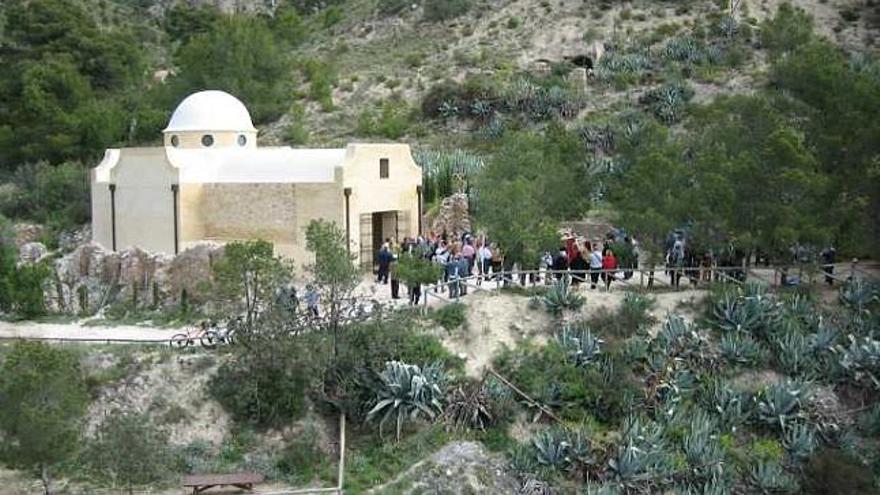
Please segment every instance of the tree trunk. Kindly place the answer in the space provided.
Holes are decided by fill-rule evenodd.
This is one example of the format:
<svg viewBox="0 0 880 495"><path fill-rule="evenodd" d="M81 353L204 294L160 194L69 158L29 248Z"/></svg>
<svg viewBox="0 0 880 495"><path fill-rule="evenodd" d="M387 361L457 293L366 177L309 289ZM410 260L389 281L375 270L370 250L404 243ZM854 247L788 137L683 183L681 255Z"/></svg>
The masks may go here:
<svg viewBox="0 0 880 495"><path fill-rule="evenodd" d="M50 495L50 480L47 466L44 464L40 464L41 474L41 479L44 489L44 495Z"/></svg>

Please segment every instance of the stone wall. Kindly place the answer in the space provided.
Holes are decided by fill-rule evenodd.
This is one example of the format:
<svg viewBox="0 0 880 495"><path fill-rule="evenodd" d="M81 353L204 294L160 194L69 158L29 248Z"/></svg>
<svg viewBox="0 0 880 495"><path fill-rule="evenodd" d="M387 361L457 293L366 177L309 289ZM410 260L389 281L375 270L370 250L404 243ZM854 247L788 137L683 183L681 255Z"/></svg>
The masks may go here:
<svg viewBox="0 0 880 495"><path fill-rule="evenodd" d="M54 262L53 273L45 288L47 307L50 311L61 313L93 313L108 305L122 303L135 307L154 308L169 308L177 306L185 299L188 304L199 304L206 301L211 280L212 265L223 255L223 247L207 244L195 246L175 256L151 253L138 248L130 248L116 252L107 251L97 243L92 242L81 246Z"/></svg>
<svg viewBox="0 0 880 495"><path fill-rule="evenodd" d="M435 216L429 223L431 231L438 235L445 233L451 238L458 238L465 232L472 232L469 216L469 204L467 195L463 193L457 193L443 199Z"/></svg>

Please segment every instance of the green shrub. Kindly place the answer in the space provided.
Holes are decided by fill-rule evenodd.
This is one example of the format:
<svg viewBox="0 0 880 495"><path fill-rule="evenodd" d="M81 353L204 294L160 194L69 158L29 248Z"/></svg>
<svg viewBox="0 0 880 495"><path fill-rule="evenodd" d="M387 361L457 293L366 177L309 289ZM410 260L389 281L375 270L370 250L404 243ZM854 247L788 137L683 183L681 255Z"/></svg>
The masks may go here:
<svg viewBox="0 0 880 495"><path fill-rule="evenodd" d="M424 7L424 17L426 21L431 22L445 21L459 16L464 14L472 7L472 0L430 0L425 2Z"/></svg>
<svg viewBox="0 0 880 495"><path fill-rule="evenodd" d="M282 426L302 416L305 411L305 398L309 380L313 373L310 365L301 359L307 352L297 346L288 346L285 352L280 349L273 349L268 352L257 352L245 351L220 367L209 383L209 392L235 420L263 427Z"/></svg>
<svg viewBox="0 0 880 495"><path fill-rule="evenodd" d="M288 143L295 145L302 145L307 143L309 138L309 132L306 126L307 118L304 106L300 103L294 103L291 108L290 113L290 122L285 130L285 138Z"/></svg>
<svg viewBox="0 0 880 495"><path fill-rule="evenodd" d="M805 494L814 495L826 494L853 495L875 493L876 487L870 471L861 462L845 452L833 449L825 449L813 456L805 467L803 488Z"/></svg>
<svg viewBox="0 0 880 495"><path fill-rule="evenodd" d="M13 218L20 218L47 225L53 233L78 228L87 223L90 217L89 205L90 200L88 168L77 162L65 162L54 166L44 161L38 163L21 165L13 174L10 182L14 187L12 194L0 201L0 214Z"/></svg>
<svg viewBox="0 0 880 495"><path fill-rule="evenodd" d="M761 26L761 43L769 50L774 53L791 51L808 43L813 37L813 18L802 9L787 2L780 5L775 16L766 20Z"/></svg>
<svg viewBox="0 0 880 495"><path fill-rule="evenodd" d="M286 445L276 462L276 467L294 483L298 485L307 484L314 480L322 465L328 462L326 454L320 449L318 434L314 429L307 429Z"/></svg>
<svg viewBox="0 0 880 495"><path fill-rule="evenodd" d="M330 111L335 107L332 98L332 91L337 82L337 74L334 67L328 62L315 59L307 59L302 64L303 71L306 78L309 83L309 95L312 100L318 102L324 111Z"/></svg>
<svg viewBox="0 0 880 495"><path fill-rule="evenodd" d="M324 372L324 382L319 395L321 402L331 404L338 410L344 410L354 421L363 421L374 398L375 375L383 369L386 362L395 360L399 361L423 363L438 363L445 370L462 370L462 360L448 352L438 339L421 331L412 314L399 313L387 320L365 322L347 328L339 343L339 355ZM311 352L316 355L327 351L323 348L313 346Z"/></svg>
<svg viewBox="0 0 880 495"><path fill-rule="evenodd" d="M357 130L360 135L367 136L379 136L391 139L398 139L406 133L411 123L409 108L402 102L396 102L388 100L382 104L377 115L372 109L364 109L358 117L357 124Z"/></svg>
<svg viewBox="0 0 880 495"><path fill-rule="evenodd" d="M4 286L10 291L8 308L17 316L26 319L44 315L46 311L44 296L44 281L49 277L51 270L44 262L35 264L26 264L19 267L7 275L6 283L0 282L0 289Z"/></svg>
<svg viewBox="0 0 880 495"><path fill-rule="evenodd" d="M409 8L412 4L412 0L378 0L378 9L380 14L385 15L395 15L400 13Z"/></svg>
<svg viewBox="0 0 880 495"><path fill-rule="evenodd" d="M467 306L461 303L452 303L431 311L430 316L436 323L442 326L445 330L450 331L460 327L466 322L466 312Z"/></svg>

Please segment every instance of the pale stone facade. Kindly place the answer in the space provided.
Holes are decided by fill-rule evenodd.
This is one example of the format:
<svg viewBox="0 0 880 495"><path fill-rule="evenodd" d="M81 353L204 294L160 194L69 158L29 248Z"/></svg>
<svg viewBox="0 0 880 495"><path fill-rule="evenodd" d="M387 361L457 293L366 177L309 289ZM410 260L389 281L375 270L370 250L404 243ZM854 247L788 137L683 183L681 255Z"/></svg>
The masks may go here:
<svg viewBox="0 0 880 495"><path fill-rule="evenodd" d="M217 91L206 91L189 96L178 107L164 132L164 147L108 149L102 162L91 172L93 240L112 251L135 247L153 252L176 253L200 243L264 238L275 245L276 251L302 264L311 261L305 249L305 228L312 219L331 220L348 232L351 248L363 264L370 263L379 244L386 238L417 235L421 213L421 169L415 164L408 144L350 144L344 149L295 149L288 147L257 147L257 133L243 104L230 95Z"/></svg>

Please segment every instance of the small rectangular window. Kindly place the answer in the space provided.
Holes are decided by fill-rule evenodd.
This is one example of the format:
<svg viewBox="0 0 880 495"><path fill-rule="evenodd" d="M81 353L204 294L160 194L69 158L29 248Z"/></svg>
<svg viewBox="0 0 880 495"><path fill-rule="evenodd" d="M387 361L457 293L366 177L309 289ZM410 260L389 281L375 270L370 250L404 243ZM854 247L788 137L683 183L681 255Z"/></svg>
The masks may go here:
<svg viewBox="0 0 880 495"><path fill-rule="evenodd" d="M380 179L384 179L389 178L389 159L383 157L380 161Z"/></svg>

